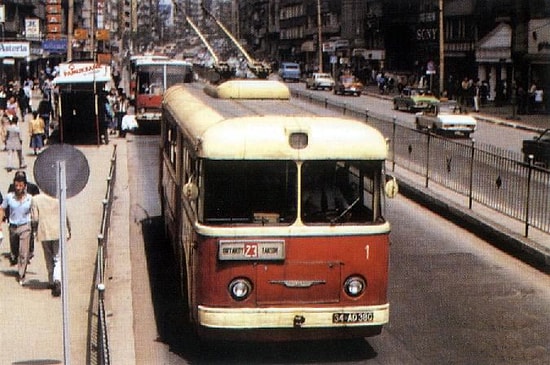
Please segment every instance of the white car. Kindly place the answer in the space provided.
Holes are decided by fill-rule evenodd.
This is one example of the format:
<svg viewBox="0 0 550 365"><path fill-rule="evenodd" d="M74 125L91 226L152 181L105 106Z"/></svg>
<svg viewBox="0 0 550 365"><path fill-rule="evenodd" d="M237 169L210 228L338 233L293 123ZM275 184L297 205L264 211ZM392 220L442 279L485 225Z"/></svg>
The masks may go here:
<svg viewBox="0 0 550 365"><path fill-rule="evenodd" d="M429 105L424 111L416 113L415 123L417 130L428 130L437 133L449 135L458 135L468 137L477 129L477 123L476 119L462 111L459 105L454 101L443 101L445 102L436 103Z"/></svg>
<svg viewBox="0 0 550 365"><path fill-rule="evenodd" d="M310 88L315 90L320 89L325 89L332 90L334 86L335 82L331 75L327 73L314 73L306 79L306 88L310 90Z"/></svg>

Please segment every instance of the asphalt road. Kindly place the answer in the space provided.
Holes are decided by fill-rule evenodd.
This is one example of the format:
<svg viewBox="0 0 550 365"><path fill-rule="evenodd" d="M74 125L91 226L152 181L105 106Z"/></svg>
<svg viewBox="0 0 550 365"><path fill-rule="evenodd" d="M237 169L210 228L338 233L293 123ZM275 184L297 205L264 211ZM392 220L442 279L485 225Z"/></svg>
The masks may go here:
<svg viewBox="0 0 550 365"><path fill-rule="evenodd" d="M180 364L351 364L547 364L550 360L550 323L548 315L550 307L550 280L547 275L496 249L492 245L424 208L402 197L388 203L387 213L393 227L391 238L390 294L391 308L390 323L379 337L349 341L329 341L282 344L217 343L202 348L193 340L184 319L174 265L167 242L162 239L162 222L156 214L159 204L150 198L156 194L156 182L150 178L147 183L131 183L131 221L140 223L141 229L131 229L132 255L133 280L139 282L133 286L135 327L137 364L161 363ZM129 176L135 176L145 169L156 171L155 160L143 156L152 156L157 144L154 137L135 136L129 144Z"/></svg>

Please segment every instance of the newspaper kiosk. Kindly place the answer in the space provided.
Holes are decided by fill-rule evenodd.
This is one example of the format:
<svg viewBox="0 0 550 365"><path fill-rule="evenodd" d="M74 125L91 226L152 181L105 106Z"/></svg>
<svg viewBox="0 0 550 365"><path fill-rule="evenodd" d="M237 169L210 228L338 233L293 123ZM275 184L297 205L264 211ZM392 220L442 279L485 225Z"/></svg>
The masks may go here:
<svg viewBox="0 0 550 365"><path fill-rule="evenodd" d="M107 92L105 88L110 86L111 80L111 73L110 66L89 62L71 62L59 64L59 74L53 81L58 90L55 97L56 111L59 122L57 133L60 143L83 144L94 143L98 144L108 143L108 133L106 133L104 103L106 99Z"/></svg>

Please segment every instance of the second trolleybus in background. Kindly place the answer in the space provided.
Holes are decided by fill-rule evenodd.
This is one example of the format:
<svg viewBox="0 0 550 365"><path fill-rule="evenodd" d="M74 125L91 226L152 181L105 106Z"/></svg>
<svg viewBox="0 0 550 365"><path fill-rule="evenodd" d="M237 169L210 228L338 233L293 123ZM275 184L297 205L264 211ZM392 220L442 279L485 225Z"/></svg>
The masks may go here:
<svg viewBox="0 0 550 365"><path fill-rule="evenodd" d="M144 56L133 56L130 60L130 99L134 101L135 107L136 118L140 127L149 127L158 128L160 124L162 100L164 92L170 87L176 84L192 81L193 76L191 63L183 60L177 60L162 56L142 55Z"/></svg>
<svg viewBox="0 0 550 365"><path fill-rule="evenodd" d="M203 89L197 84L177 85L167 91L164 98L161 134L161 169L160 186L163 212L166 226L180 270L183 291L189 308L189 321L200 338L247 340L294 340L377 336L389 319L389 303L387 297L390 225L383 215L384 191L396 192L392 179L385 184L384 165L387 154L386 141L378 131L360 121L307 114L303 109L292 105L287 87L278 81L236 80Z"/></svg>

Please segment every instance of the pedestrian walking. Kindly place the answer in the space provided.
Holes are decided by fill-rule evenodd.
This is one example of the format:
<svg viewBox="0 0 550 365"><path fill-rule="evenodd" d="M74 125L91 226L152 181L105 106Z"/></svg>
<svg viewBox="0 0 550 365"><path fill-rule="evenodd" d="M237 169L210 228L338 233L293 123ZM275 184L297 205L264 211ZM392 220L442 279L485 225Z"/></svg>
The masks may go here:
<svg viewBox="0 0 550 365"><path fill-rule="evenodd" d="M31 211L31 223L33 228L36 233L36 240L40 241L42 244L46 266L48 273L48 283L53 297L61 296L61 278L60 247L60 233L59 200L44 194L40 194L32 198ZM71 230L70 221L67 214L66 221L67 230L66 235L68 241L71 237Z"/></svg>
<svg viewBox="0 0 550 365"><path fill-rule="evenodd" d="M40 116L36 110L32 112L33 117L29 125L30 142L30 146L33 150L35 156L41 151L44 146L45 132L45 122L41 116Z"/></svg>
<svg viewBox="0 0 550 365"><path fill-rule="evenodd" d="M0 111L2 111L2 112L6 109L7 101L8 98L6 97L8 96L6 91L5 86L0 84Z"/></svg>
<svg viewBox="0 0 550 365"><path fill-rule="evenodd" d="M22 149L22 138L20 129L18 125L18 118L12 115L8 116L9 121L9 125L6 129L6 136L5 145L8 152L8 158L6 168L8 172L15 169L14 162L14 155L17 155L18 160L19 164L19 168L26 168L25 162Z"/></svg>
<svg viewBox="0 0 550 365"><path fill-rule="evenodd" d="M46 141L49 137L50 131L50 122L53 110L49 94L44 93L43 98L40 102L37 110L40 117L44 120L45 137Z"/></svg>
<svg viewBox="0 0 550 365"><path fill-rule="evenodd" d="M104 140L104 144L108 144L109 142L109 136L111 133L111 129L115 115L112 107L110 103L107 98L103 98L103 103L102 101L103 109L103 128L102 126Z"/></svg>
<svg viewBox="0 0 550 365"><path fill-rule="evenodd" d="M473 103L475 113L480 111L480 87L479 80L477 80L473 83L472 87L473 95Z"/></svg>
<svg viewBox="0 0 550 365"><path fill-rule="evenodd" d="M121 88L118 93L117 104L116 113L115 113L117 124L116 128L119 132L119 137L122 130L121 128L122 124L122 120L123 118L126 114L128 109L129 103L129 102L124 92L123 92Z"/></svg>
<svg viewBox="0 0 550 365"><path fill-rule="evenodd" d="M8 115L5 110L1 111L0 112L0 138L2 142L2 146L1 151L6 151L7 149L5 144L7 135L7 129L9 126L9 119Z"/></svg>
<svg viewBox="0 0 550 365"><path fill-rule="evenodd" d="M542 88L537 88L534 93L534 111L539 113L544 111L544 92Z"/></svg>
<svg viewBox="0 0 550 365"><path fill-rule="evenodd" d="M7 209L9 209L8 221L9 225L10 253L10 263L13 265L18 264L18 283L23 286L25 283L25 277L27 269L30 249L29 245L31 233L31 217L30 213L31 209L32 196L26 192L27 184L26 179L20 175L16 175L13 180L15 191L7 194L0 207L0 221L3 221ZM17 252L17 256L13 255Z"/></svg>
<svg viewBox="0 0 550 365"><path fill-rule="evenodd" d="M15 95L11 95L8 99L6 103L6 113L8 116L12 116L17 117L18 121L22 119L22 116L19 105Z"/></svg>
<svg viewBox="0 0 550 365"><path fill-rule="evenodd" d="M23 178L27 181L27 185L26 189L28 194L32 196L39 195L40 191L37 185L27 180L25 171L20 170L16 171L14 177L19 176ZM34 232L31 232L31 235L29 245L29 259L28 257L29 265L34 255ZM11 193L15 192L15 187L13 182L8 187L7 193ZM17 256L17 252L11 252L12 256ZM9 208L7 213L6 211L6 215L9 215ZM1 205L1 198L0 203Z"/></svg>

